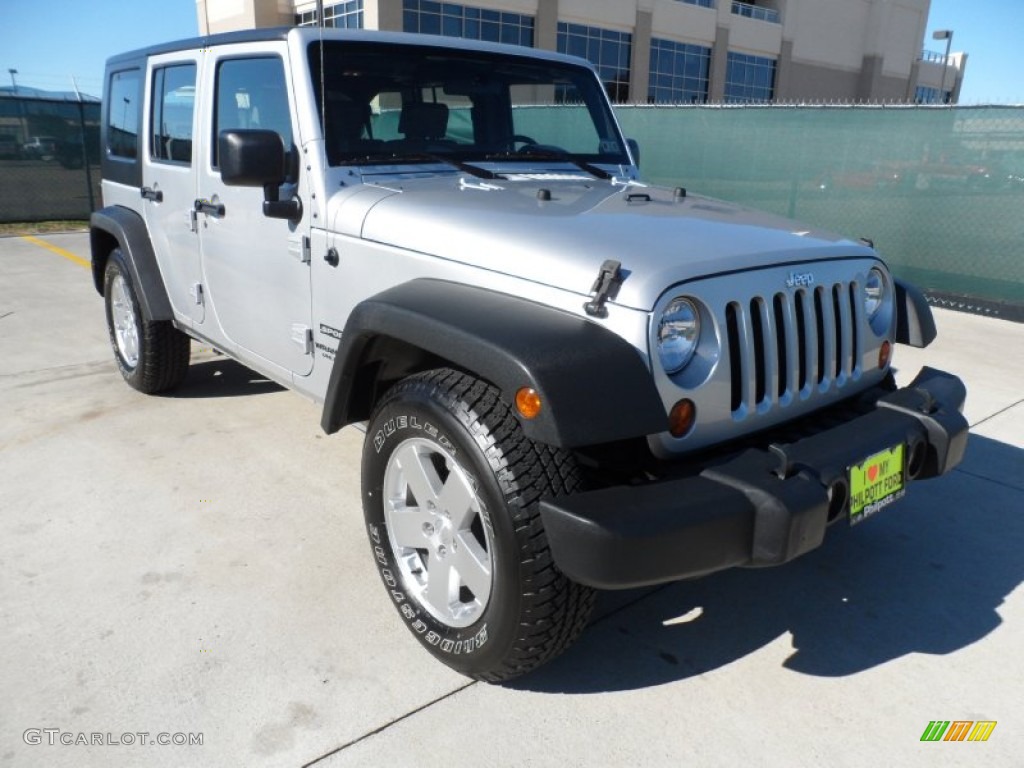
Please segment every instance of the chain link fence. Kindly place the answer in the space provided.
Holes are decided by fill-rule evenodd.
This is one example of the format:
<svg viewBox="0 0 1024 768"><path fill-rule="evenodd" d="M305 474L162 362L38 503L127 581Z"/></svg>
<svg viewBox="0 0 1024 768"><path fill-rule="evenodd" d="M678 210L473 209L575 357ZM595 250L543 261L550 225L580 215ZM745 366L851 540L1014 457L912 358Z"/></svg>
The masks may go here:
<svg viewBox="0 0 1024 768"><path fill-rule="evenodd" d="M100 205L99 134L100 103L87 97L49 98L15 96L0 93L0 222L87 219L91 211Z"/></svg>
<svg viewBox="0 0 1024 768"><path fill-rule="evenodd" d="M1024 107L739 107L684 106L678 107L618 107L625 132L641 143L641 168L646 179L763 209L850 236L870 238L896 274L925 289L933 303L1024 321Z"/></svg>
<svg viewBox="0 0 1024 768"><path fill-rule="evenodd" d="M1024 107L945 107L619 106L618 113L626 133L640 142L642 172L646 179L770 211L850 236L870 238L896 273L924 288L933 302L1024 321ZM86 218L99 204L99 106L98 102L0 97L0 222Z"/></svg>

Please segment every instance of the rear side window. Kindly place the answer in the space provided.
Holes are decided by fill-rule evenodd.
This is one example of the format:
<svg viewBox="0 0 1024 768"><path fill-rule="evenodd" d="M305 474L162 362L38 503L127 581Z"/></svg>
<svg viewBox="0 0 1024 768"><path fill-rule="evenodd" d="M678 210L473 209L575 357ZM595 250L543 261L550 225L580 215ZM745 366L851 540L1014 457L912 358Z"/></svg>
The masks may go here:
<svg viewBox="0 0 1024 768"><path fill-rule="evenodd" d="M150 147L151 157L158 161L190 165L192 158L192 144L195 97L196 65L189 63L162 67L154 71Z"/></svg>
<svg viewBox="0 0 1024 768"><path fill-rule="evenodd" d="M134 159L138 157L139 117L141 112L140 97L141 72L137 69L116 72L111 75L107 108L107 149L110 155L121 158Z"/></svg>
<svg viewBox="0 0 1024 768"><path fill-rule="evenodd" d="M218 156L218 137L222 131L237 129L262 129L275 131L283 138L285 150L290 150L293 143L291 116L282 59L275 57L259 57L255 58L225 60L219 63L217 70L215 120L212 147L214 167L219 167Z"/></svg>

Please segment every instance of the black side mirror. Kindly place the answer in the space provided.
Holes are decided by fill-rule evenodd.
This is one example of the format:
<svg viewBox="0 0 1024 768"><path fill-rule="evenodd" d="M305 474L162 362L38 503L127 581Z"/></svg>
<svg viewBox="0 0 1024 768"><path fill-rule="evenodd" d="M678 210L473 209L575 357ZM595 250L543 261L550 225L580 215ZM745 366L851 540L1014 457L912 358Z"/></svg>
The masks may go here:
<svg viewBox="0 0 1024 768"><path fill-rule="evenodd" d="M297 199L279 201L279 188L288 178L288 156L281 135L271 130L239 129L221 132L218 139L218 154L222 181L229 186L263 187L264 193L263 214L268 217L295 221L301 218L302 210L301 202Z"/></svg>
<svg viewBox="0 0 1024 768"><path fill-rule="evenodd" d="M640 164L640 148L638 143L635 139L627 138L626 141L633 159L635 165L639 170Z"/></svg>

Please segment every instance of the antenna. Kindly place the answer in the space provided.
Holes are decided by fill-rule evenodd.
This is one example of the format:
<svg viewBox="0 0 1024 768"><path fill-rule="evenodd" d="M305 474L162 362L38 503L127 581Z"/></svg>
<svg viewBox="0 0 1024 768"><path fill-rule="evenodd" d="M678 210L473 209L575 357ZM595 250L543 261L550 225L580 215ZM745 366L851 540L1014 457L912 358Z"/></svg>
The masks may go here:
<svg viewBox="0 0 1024 768"><path fill-rule="evenodd" d="M325 62L324 41L323 34L325 25L323 0L317 0L316 8L319 31L320 82L320 109L322 133L322 142L323 154L322 158L323 166L326 166L327 121L326 100L325 71Z"/></svg>
<svg viewBox="0 0 1024 768"><path fill-rule="evenodd" d="M316 25L319 29L319 38L321 38L321 79L321 130L322 148L324 160L321 164L321 168L324 175L324 203L327 203L327 70L327 64L324 54L324 0L316 0Z"/></svg>
<svg viewBox="0 0 1024 768"><path fill-rule="evenodd" d="M86 184L88 192L90 211L96 210L93 189L93 184L89 158L87 148L85 117L85 110L82 96L77 84L75 76L71 75L72 85L77 98L79 117L79 126L82 160L86 178Z"/></svg>

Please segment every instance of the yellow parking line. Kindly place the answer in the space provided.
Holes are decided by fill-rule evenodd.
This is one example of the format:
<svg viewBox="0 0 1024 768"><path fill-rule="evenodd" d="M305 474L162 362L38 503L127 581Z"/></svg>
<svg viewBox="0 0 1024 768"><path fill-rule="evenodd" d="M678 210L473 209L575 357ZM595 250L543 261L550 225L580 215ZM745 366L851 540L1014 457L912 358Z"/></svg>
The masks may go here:
<svg viewBox="0 0 1024 768"><path fill-rule="evenodd" d="M92 267L90 262L65 249L56 246L36 237L28 235L23 235L22 238L27 241L52 252L80 266L87 268Z"/></svg>

